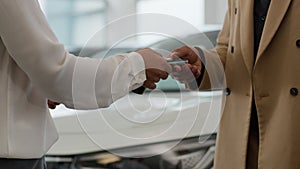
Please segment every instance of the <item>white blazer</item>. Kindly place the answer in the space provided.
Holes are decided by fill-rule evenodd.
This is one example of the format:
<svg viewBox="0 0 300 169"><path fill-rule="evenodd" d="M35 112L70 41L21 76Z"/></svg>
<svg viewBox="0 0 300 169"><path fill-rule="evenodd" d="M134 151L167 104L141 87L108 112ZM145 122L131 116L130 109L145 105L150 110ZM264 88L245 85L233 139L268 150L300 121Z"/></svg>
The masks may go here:
<svg viewBox="0 0 300 169"><path fill-rule="evenodd" d="M68 107L79 109L91 109L105 107L109 106L112 102L128 93L129 91L141 86L146 79L144 68L144 62L141 56L135 52L128 54L124 54L104 59L100 59L80 58L72 55L65 51L64 46L60 44L48 25L44 15L41 10L37 0L1 0L0 3L0 117L0 157L5 158L38 158L44 155L57 139L58 135L47 107L47 98L64 104Z"/></svg>

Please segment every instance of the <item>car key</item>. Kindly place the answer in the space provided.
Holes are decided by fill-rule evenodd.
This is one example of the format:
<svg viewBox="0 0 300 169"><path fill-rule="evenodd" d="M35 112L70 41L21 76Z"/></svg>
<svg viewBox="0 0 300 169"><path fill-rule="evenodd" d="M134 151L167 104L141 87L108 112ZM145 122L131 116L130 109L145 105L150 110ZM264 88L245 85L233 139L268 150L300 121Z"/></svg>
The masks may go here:
<svg viewBox="0 0 300 169"><path fill-rule="evenodd" d="M168 64L173 65L178 65L187 64L188 62L188 60L184 60L177 58L179 59L166 58L166 62L167 60Z"/></svg>
<svg viewBox="0 0 300 169"><path fill-rule="evenodd" d="M175 59L169 58L165 58L168 64L173 65L180 65L188 63L188 60ZM143 94L146 89L144 86L142 86L134 90L132 90L133 93L140 94L140 95Z"/></svg>

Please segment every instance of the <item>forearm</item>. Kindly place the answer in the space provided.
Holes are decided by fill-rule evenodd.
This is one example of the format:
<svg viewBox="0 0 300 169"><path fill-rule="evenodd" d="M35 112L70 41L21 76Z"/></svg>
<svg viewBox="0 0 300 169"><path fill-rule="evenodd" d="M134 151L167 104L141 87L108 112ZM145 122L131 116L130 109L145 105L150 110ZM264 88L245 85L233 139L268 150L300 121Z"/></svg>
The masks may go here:
<svg viewBox="0 0 300 169"><path fill-rule="evenodd" d="M78 62L74 73L73 80L73 92L74 104L68 106L78 109L89 109L93 108L106 107L118 99L124 96L130 92L130 91L143 85L143 83L146 79L144 63L140 55L136 53L132 53L126 54L119 55L105 59L95 61L91 59L86 59L82 62ZM90 67L85 67L88 65L93 65Z"/></svg>
<svg viewBox="0 0 300 169"><path fill-rule="evenodd" d="M39 6L38 1L34 0L23 1L15 0L4 0L0 2L0 36L8 52L12 58L17 64L26 74L30 80L30 82L44 93L45 97L57 102L63 103L69 107L81 109L92 109L102 107L106 107L115 100L126 94L128 90L133 89L142 85L145 79L144 64L141 57L135 53L121 55L105 59L80 58L66 52L63 45L59 43L56 37L50 28L44 15ZM113 78L117 78L115 81ZM115 82L118 79L118 83Z"/></svg>

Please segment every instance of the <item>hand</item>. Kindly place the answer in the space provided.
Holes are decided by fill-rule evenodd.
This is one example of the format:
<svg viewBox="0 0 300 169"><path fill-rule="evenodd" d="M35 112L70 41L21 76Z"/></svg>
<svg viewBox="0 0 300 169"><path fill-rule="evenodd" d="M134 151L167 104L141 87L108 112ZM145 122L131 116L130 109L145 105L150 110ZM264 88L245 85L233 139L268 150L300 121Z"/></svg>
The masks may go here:
<svg viewBox="0 0 300 169"><path fill-rule="evenodd" d="M154 89L156 88L156 84L154 84L160 81L160 79L166 80L168 76L172 69L171 67L161 55L153 50L148 48L145 49L141 49L137 51L136 52L140 54L143 57L145 65L146 71L146 76L147 80L145 81L143 86L150 89Z"/></svg>
<svg viewBox="0 0 300 169"><path fill-rule="evenodd" d="M50 100L48 100L47 105L48 103L48 108L53 109L55 109L57 105L61 104Z"/></svg>
<svg viewBox="0 0 300 169"><path fill-rule="evenodd" d="M199 54L197 50L191 47L187 46L184 46L174 50L168 57L170 58L177 59L179 58L184 60L188 60L188 64L180 65L175 65L171 68L173 68L172 77L179 81L183 83L190 83L200 76L202 67L202 62L201 62Z"/></svg>

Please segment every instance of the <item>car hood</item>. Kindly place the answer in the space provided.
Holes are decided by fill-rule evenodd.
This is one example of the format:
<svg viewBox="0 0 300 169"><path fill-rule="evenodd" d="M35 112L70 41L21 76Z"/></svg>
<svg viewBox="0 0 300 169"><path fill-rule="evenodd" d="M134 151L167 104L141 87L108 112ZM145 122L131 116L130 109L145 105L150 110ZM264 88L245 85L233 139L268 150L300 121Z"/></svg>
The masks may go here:
<svg viewBox="0 0 300 169"><path fill-rule="evenodd" d="M189 137L197 137L201 135L209 135L215 133L217 130L219 120L222 109L222 91L206 92L166 92L158 91L156 92L150 92L143 95L130 94L112 104L109 108L94 110L84 110L86 111L73 110L60 106L51 112L60 137L56 144L50 150L47 155L67 155L82 154L100 151L117 149L146 144L151 144L174 140L179 140Z"/></svg>

